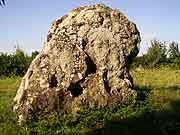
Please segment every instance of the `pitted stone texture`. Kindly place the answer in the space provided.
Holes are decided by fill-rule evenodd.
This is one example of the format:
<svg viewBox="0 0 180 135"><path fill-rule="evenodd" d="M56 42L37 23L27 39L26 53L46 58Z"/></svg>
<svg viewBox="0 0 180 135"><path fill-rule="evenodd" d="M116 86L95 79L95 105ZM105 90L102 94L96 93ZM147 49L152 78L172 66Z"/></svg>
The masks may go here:
<svg viewBox="0 0 180 135"><path fill-rule="evenodd" d="M135 24L129 21L120 11L112 9L102 4L98 4L96 5L86 6L74 9L69 13L58 19L53 22L48 33L47 39L42 50L36 58L32 62L26 74L23 78L14 100L15 104L14 109L17 114L17 117L20 122L27 119L31 114L44 114L56 111L78 112L83 104L92 107L96 106L105 107L115 105L119 103L134 102L136 97L136 92L132 89L133 83L129 73L128 64L138 53L138 46L140 42L140 34L137 29Z"/></svg>

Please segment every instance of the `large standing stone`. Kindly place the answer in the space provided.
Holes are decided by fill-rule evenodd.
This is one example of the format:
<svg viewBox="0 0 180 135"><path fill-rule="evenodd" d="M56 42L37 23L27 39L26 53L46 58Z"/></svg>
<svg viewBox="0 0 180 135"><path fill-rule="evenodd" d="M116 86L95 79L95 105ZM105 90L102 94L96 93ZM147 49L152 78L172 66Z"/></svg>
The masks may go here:
<svg viewBox="0 0 180 135"><path fill-rule="evenodd" d="M102 107L112 106L117 104L134 101L136 97L136 92L131 89L133 85L131 77L129 73L128 64L138 53L138 45L140 42L140 35L135 24L129 21L122 13L117 10L114 10L102 4L98 4L96 5L86 6L74 9L69 13L58 19L53 22L48 33L47 39L42 50L36 58L32 62L26 74L23 78L14 100L15 104L14 109L17 114L17 117L20 122L27 119L31 114L44 114L56 111L78 112L83 104L91 107L97 106Z"/></svg>

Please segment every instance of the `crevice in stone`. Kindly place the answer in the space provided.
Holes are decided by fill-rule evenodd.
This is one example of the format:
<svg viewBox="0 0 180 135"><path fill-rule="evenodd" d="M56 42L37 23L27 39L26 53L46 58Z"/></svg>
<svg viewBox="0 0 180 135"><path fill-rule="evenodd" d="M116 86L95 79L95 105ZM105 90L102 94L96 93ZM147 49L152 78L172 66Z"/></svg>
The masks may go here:
<svg viewBox="0 0 180 135"><path fill-rule="evenodd" d="M29 71L28 79L30 79L31 75L32 77L33 72L34 71Z"/></svg>
<svg viewBox="0 0 180 135"><path fill-rule="evenodd" d="M87 70L86 71L85 76L89 76L87 75L96 73L97 68L95 64L88 54L86 52L87 57L85 61L86 61L87 66Z"/></svg>
<svg viewBox="0 0 180 135"><path fill-rule="evenodd" d="M87 41L84 39L83 38L81 42L82 50L84 50L86 45L87 45Z"/></svg>
<svg viewBox="0 0 180 135"><path fill-rule="evenodd" d="M107 80L107 75L108 71L105 71L103 75L103 80L105 88L108 93L110 93L111 89L109 85L108 78Z"/></svg>
<svg viewBox="0 0 180 135"><path fill-rule="evenodd" d="M49 86L50 88L57 87L57 83L58 83L56 76L54 75L56 74L52 75L49 81Z"/></svg>
<svg viewBox="0 0 180 135"><path fill-rule="evenodd" d="M83 89L80 85L78 81L77 83L73 84L74 83L71 83L68 89L71 93L73 97L77 97L81 95L83 93Z"/></svg>

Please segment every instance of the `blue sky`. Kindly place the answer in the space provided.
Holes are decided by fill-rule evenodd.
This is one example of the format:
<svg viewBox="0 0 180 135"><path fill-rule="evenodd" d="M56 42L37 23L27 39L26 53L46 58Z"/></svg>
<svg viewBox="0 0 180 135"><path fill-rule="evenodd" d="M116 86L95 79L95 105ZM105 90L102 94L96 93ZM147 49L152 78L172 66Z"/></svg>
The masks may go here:
<svg viewBox="0 0 180 135"><path fill-rule="evenodd" d="M32 51L41 49L46 38L47 33L50 25L52 21L60 16L62 16L73 8L84 5L98 3L103 3L113 8L117 8L127 16L132 21L136 23L139 30L141 34L142 39L140 51L140 54L145 53L148 47L148 41L153 38L156 38L160 40L171 41L176 41L180 43L180 0L63 0L6 0L7 4L5 8L0 8L0 52L14 52L14 46L18 43L20 47L27 53L30 54Z"/></svg>

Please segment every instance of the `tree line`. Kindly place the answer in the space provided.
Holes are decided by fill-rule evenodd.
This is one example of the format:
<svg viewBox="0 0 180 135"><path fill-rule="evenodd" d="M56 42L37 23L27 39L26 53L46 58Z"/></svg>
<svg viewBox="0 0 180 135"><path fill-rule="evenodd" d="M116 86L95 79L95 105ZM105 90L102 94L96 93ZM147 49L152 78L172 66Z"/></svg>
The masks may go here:
<svg viewBox="0 0 180 135"><path fill-rule="evenodd" d="M155 39L150 41L150 46L147 51L147 53L142 55L135 58L131 66L134 67L138 67L140 66L146 68L154 68L162 66L167 66L175 68L179 68L180 66L180 53L179 46L177 42L173 41L169 43Z"/></svg>
<svg viewBox="0 0 180 135"><path fill-rule="evenodd" d="M37 51L32 52L31 55L32 56L25 55L23 51L19 48L17 48L15 52L13 54L1 53L0 54L0 77L4 77L4 76L8 77L13 76L23 76L26 72L30 64L35 57L39 52Z"/></svg>

